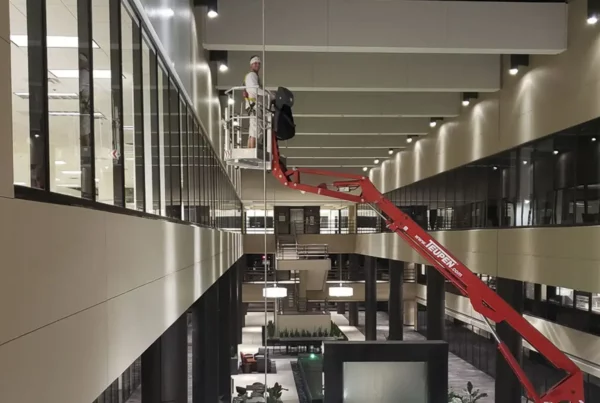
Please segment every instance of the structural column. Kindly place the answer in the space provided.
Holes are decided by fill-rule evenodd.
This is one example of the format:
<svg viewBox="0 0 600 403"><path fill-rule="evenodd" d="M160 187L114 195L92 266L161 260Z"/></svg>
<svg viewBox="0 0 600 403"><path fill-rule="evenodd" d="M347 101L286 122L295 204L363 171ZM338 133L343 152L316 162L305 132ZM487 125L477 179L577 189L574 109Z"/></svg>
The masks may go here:
<svg viewBox="0 0 600 403"><path fill-rule="evenodd" d="M187 311L159 337L142 355L142 394L144 398L144 403L188 403L188 353L187 330Z"/></svg>
<svg viewBox="0 0 600 403"><path fill-rule="evenodd" d="M230 324L229 335L230 344L233 349L235 354L237 355L238 339L239 317L237 310L239 306L238 301L238 295L237 293L238 289L237 282L238 274L237 265L235 262L229 270L230 304L229 320Z"/></svg>
<svg viewBox="0 0 600 403"><path fill-rule="evenodd" d="M353 281L357 281L358 279L359 258L357 254L350 254L349 259L349 280ZM358 302L349 302L348 307L349 311L348 314L349 321L349 325L357 327L359 325L358 316Z"/></svg>
<svg viewBox="0 0 600 403"><path fill-rule="evenodd" d="M193 403L217 402L219 398L219 347L221 340L219 337L219 314L218 309L219 299L218 280L205 293L202 297L204 299L203 303L204 321L202 330L204 333L202 355L200 358L203 362L204 369L201 373L203 376L203 391L204 398Z"/></svg>
<svg viewBox="0 0 600 403"><path fill-rule="evenodd" d="M516 403L521 402L521 384L501 354L497 350L496 365L495 393L497 402ZM523 282L519 281L502 278L497 278L497 294L516 310L519 314L523 314L524 304L524 289ZM519 364L522 362L522 337L513 329L502 321L495 326L499 337L504 342Z"/></svg>
<svg viewBox="0 0 600 403"><path fill-rule="evenodd" d="M388 304L389 324L389 340L403 340L403 295L402 290L404 279L404 262L392 260L389 260L389 300Z"/></svg>
<svg viewBox="0 0 600 403"><path fill-rule="evenodd" d="M229 341L230 331L230 306L231 302L230 285L231 273L227 270L217 282L218 286L218 335L219 339L218 354L218 358L219 362L218 367L218 388L220 401L231 402L231 345Z"/></svg>
<svg viewBox="0 0 600 403"><path fill-rule="evenodd" d="M367 256L365 258L365 340L376 340L377 338L376 330L377 322L376 318L377 312L376 285L376 274L377 262L375 258Z"/></svg>
<svg viewBox="0 0 600 403"><path fill-rule="evenodd" d="M337 305L337 313L340 314L344 315L346 310L346 303L344 302L338 302Z"/></svg>
<svg viewBox="0 0 600 403"><path fill-rule="evenodd" d="M427 330L427 340L443 340L445 335L445 278L432 266L427 266Z"/></svg>
<svg viewBox="0 0 600 403"><path fill-rule="evenodd" d="M205 301L206 299L204 295L191 306L192 328L192 403L202 403L204 400L204 396L206 385L205 367L203 363L205 350L204 352L205 341L209 336L209 332L205 331L206 305Z"/></svg>
<svg viewBox="0 0 600 403"><path fill-rule="evenodd" d="M244 276L246 268L246 260L244 254L238 261L236 265L237 269L237 285L238 307L238 321L239 325L238 332L238 344L242 344L242 329L245 325L245 319L246 313L245 306L243 302L243 292L242 294Z"/></svg>

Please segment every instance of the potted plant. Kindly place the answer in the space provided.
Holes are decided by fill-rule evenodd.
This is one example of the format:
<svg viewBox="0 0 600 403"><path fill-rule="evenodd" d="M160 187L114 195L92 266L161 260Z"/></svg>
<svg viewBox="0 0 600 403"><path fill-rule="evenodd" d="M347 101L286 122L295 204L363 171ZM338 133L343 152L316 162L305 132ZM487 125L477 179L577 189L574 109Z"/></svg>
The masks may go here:
<svg viewBox="0 0 600 403"><path fill-rule="evenodd" d="M274 321L268 321L267 328L267 332L268 338L273 338L275 334L275 326L273 322Z"/></svg>
<svg viewBox="0 0 600 403"><path fill-rule="evenodd" d="M478 389L474 389L473 384L469 381L466 388L459 394L455 392L451 389L448 392L448 403L474 403L478 401L483 398L488 396L488 394L482 392Z"/></svg>
<svg viewBox="0 0 600 403"><path fill-rule="evenodd" d="M288 389L283 388L280 384L276 382L273 387L269 388L267 388L268 395L267 399L267 403L282 403L281 397L282 395L282 391L287 391Z"/></svg>

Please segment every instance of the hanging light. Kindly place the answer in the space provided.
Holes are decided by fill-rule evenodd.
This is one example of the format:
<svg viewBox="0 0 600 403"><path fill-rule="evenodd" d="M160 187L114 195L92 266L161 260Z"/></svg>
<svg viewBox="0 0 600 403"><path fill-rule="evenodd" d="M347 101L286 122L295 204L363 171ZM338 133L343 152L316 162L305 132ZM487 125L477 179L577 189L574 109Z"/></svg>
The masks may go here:
<svg viewBox="0 0 600 403"><path fill-rule="evenodd" d="M343 286L341 283L339 286L335 286L329 287L329 296L332 297L349 297L353 296L353 288L348 286Z"/></svg>
<svg viewBox="0 0 600 403"><path fill-rule="evenodd" d="M263 297L276 299L277 298L283 298L287 296L287 288L285 287L280 287L276 285L274 285L276 286L263 288Z"/></svg>

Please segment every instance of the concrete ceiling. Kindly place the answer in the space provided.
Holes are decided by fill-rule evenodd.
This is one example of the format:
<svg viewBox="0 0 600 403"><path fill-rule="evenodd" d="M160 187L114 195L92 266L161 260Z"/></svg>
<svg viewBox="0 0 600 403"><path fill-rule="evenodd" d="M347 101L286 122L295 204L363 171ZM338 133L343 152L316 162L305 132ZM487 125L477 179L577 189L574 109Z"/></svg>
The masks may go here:
<svg viewBox="0 0 600 403"><path fill-rule="evenodd" d="M211 50L225 50L228 54L228 71L217 75L217 86L222 90L241 85L252 55L264 55L265 87L273 89L283 85L295 92L294 114L297 126L297 137L281 144L289 166L309 166L359 173L392 157L398 150L410 150L409 136L426 136L431 132L430 118L454 118L466 107L461 104L464 92L496 92L501 86L502 54L558 54L567 48L566 24L567 6L563 3L517 2L494 2L331 0L265 0L265 53L263 54L261 0L230 0L219 2L219 18L206 20L203 36L204 48Z"/></svg>

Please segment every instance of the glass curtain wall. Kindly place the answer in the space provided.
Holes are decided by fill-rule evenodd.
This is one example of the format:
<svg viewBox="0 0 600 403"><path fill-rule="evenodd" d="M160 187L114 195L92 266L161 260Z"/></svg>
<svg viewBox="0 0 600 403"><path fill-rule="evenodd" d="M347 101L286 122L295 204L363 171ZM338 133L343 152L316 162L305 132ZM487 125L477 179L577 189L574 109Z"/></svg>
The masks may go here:
<svg viewBox="0 0 600 403"><path fill-rule="evenodd" d="M225 230L240 231L242 206L227 172L218 158L191 105L168 66L134 7L124 0L74 0L68 3L43 0L38 2L10 1L11 53L12 57L14 184L17 197L67 204L75 204L127 214L158 216Z"/></svg>
<svg viewBox="0 0 600 403"><path fill-rule="evenodd" d="M441 230L504 227L600 225L600 119L596 119L577 126L446 172L387 193L389 199L428 231ZM384 230L377 222L378 218L375 213L358 205L358 232L380 232Z"/></svg>

